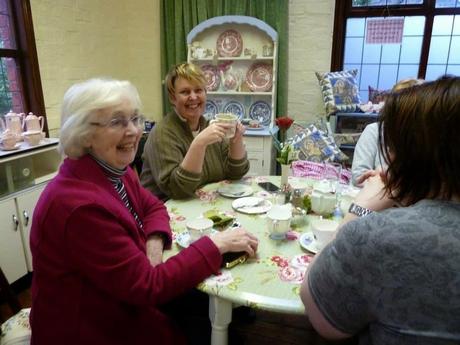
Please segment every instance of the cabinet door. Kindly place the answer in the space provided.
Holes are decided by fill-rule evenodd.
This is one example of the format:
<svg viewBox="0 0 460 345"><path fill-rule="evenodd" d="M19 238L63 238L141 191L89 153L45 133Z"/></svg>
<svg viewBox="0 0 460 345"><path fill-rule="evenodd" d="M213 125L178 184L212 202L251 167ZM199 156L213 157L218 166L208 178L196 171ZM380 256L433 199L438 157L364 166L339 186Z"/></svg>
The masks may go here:
<svg viewBox="0 0 460 345"><path fill-rule="evenodd" d="M0 202L0 265L8 280L11 283L15 281L26 274L27 274L27 269L22 242L20 229L19 218L16 211L15 200L13 199L8 199Z"/></svg>
<svg viewBox="0 0 460 345"><path fill-rule="evenodd" d="M261 157L262 154L259 152L249 152L248 150L248 159L250 164L250 168L247 174L249 176L261 176L266 175L264 172L264 162L262 158Z"/></svg>
<svg viewBox="0 0 460 345"><path fill-rule="evenodd" d="M25 250L25 254L27 265L27 269L32 272L32 258L30 248L30 241L29 243L31 225L32 221L32 217L35 206L42 192L46 185L42 185L42 186L26 192L17 197L18 215L20 221L22 238Z"/></svg>

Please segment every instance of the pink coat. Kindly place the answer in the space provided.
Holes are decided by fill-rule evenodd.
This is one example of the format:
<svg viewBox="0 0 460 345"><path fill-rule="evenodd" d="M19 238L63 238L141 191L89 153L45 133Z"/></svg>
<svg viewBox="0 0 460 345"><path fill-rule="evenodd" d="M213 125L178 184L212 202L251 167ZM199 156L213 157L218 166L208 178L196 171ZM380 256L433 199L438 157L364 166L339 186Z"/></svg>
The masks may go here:
<svg viewBox="0 0 460 345"><path fill-rule="evenodd" d="M137 177L130 168L122 179L133 207L144 224L144 231L140 228L97 163L87 155L77 160L65 159L56 178L48 184L35 209L30 237L34 271L33 275L31 320L33 345L74 345L93 344L101 345L134 344L179 344L184 342L183 336L170 319L159 310L160 306L195 286L209 275L218 271L221 261L221 256L217 248L208 237L201 239L160 265L152 267L146 255L146 236L154 232L164 233L171 244L171 234L168 214L162 202L140 186Z"/></svg>

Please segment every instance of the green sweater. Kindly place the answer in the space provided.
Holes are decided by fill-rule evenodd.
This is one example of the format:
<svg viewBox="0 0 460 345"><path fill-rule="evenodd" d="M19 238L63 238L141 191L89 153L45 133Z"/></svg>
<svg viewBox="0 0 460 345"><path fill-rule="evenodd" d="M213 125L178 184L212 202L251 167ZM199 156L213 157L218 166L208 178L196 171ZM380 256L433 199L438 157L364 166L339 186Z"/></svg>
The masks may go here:
<svg viewBox="0 0 460 345"><path fill-rule="evenodd" d="M249 171L249 159L234 160L229 157L229 144L228 140L209 145L206 150L202 173L189 172L180 166L194 138L188 123L180 119L176 113L170 113L151 131L145 144L142 157L143 161L143 166L140 178L142 185L160 198L165 196L175 199L187 198L194 195L196 189L205 184L226 179L239 179ZM200 128L205 129L209 123L205 118L200 117Z"/></svg>

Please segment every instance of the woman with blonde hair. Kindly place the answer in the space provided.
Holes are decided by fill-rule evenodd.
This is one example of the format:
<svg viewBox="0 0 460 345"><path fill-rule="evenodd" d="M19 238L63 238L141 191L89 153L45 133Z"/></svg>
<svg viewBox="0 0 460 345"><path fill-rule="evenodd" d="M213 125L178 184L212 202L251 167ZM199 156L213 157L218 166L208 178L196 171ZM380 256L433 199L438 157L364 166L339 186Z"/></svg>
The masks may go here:
<svg viewBox="0 0 460 345"><path fill-rule="evenodd" d="M166 76L166 85L169 98L174 110L169 114L151 131L144 147L143 158L143 169L140 177L142 185L159 197L179 199L193 196L197 188L205 184L226 179L240 179L249 169L249 163L243 141L244 127L241 123L237 123L235 136L229 140L225 138L226 132L231 125L217 122L210 123L203 115L206 103L206 79L201 69L196 65L189 63L175 65Z"/></svg>

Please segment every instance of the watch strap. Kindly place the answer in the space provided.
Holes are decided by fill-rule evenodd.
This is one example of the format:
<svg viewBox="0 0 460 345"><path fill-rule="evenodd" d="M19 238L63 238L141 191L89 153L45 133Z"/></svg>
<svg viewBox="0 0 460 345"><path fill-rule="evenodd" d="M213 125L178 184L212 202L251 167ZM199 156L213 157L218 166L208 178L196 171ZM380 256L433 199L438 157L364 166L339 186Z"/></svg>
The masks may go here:
<svg viewBox="0 0 460 345"><path fill-rule="evenodd" d="M349 208L348 212L356 215L360 217L366 216L367 215L373 212L373 211L369 209L358 205L354 203L352 203Z"/></svg>

